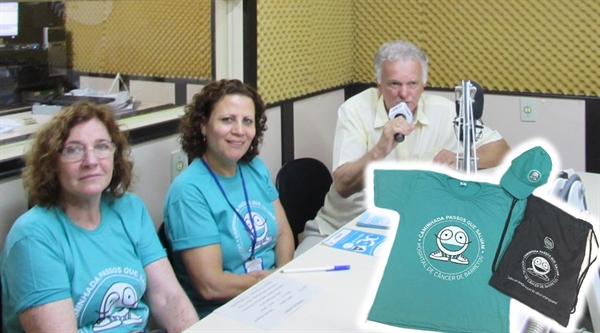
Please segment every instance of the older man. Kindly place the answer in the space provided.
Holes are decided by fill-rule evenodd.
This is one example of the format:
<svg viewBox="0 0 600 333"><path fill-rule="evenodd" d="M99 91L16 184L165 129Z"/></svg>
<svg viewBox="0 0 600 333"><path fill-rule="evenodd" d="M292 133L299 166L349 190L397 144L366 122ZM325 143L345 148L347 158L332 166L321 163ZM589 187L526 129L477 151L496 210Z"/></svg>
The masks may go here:
<svg viewBox="0 0 600 333"><path fill-rule="evenodd" d="M307 221L304 234L304 239L295 252L299 255L360 214L365 211L364 198L364 171L368 164L375 161L409 161L430 162L451 166L455 166L457 141L453 125L456 114L454 101L424 92L427 80L428 59L423 51L412 43L401 41L392 41L381 46L375 58L374 65L377 88L370 88L347 100L339 109L335 135L333 159L333 183L325 199L324 205L313 221ZM498 165L510 149L508 145L499 133L484 126L480 138L477 142L478 168L486 168ZM388 110L402 102L406 103L413 115L413 120L410 124L403 116L388 120ZM394 139L397 134L403 134L406 138L401 144Z"/></svg>

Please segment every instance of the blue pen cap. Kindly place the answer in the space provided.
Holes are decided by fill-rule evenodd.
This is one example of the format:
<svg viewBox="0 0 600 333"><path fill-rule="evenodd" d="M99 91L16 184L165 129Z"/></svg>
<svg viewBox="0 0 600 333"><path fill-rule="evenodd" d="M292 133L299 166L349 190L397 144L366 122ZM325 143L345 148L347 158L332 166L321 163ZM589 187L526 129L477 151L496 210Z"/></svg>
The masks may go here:
<svg viewBox="0 0 600 333"><path fill-rule="evenodd" d="M342 270L349 270L351 266L349 265L335 265L333 270L335 271Z"/></svg>

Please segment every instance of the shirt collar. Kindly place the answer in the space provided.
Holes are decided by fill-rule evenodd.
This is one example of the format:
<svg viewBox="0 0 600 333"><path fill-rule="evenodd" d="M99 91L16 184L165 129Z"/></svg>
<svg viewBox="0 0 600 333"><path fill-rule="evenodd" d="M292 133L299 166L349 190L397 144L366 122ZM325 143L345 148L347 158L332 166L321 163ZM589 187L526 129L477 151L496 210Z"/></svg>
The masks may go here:
<svg viewBox="0 0 600 333"><path fill-rule="evenodd" d="M389 120L388 117L387 112L385 108L383 97L380 93L379 95L376 106L376 111L374 124L374 128L379 128L383 127L385 123Z"/></svg>
<svg viewBox="0 0 600 333"><path fill-rule="evenodd" d="M424 109L425 111L425 104L424 99L422 94L420 99L419 100L417 107L416 121L417 123L421 123L423 125L428 125L430 122L428 118L423 111Z"/></svg>

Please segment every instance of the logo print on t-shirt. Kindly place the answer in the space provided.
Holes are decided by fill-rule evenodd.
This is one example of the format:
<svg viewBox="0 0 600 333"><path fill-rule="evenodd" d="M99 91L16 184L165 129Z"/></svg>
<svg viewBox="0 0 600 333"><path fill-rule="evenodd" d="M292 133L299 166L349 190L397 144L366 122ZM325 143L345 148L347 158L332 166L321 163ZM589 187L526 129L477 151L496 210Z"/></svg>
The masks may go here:
<svg viewBox="0 0 600 333"><path fill-rule="evenodd" d="M144 319L130 310L138 308L139 299L136 291L133 286L127 283L119 282L114 284L105 292L99 311L99 317L92 329L96 332L107 330L123 325L132 325L141 323Z"/></svg>
<svg viewBox="0 0 600 333"><path fill-rule="evenodd" d="M523 257L521 265L523 274L526 281L533 286L537 288L548 288L556 284L559 278L559 273L558 266L555 260L548 252L537 250L533 250L526 253Z"/></svg>
<svg viewBox="0 0 600 333"><path fill-rule="evenodd" d="M468 278L472 274L480 267L484 259L485 247L484 235L475 222L471 221L463 216L446 215L437 217L424 224L419 233L416 248L416 253L421 264L428 273L437 278L447 281L456 281Z"/></svg>
<svg viewBox="0 0 600 333"><path fill-rule="evenodd" d="M252 219L254 222L254 226L256 233L257 240L256 241L256 250L267 244L271 242L272 238L268 233L269 229L268 230L268 225L266 219L261 215L253 211L252 214ZM250 230L252 230L252 223L248 213L244 217L244 221Z"/></svg>
<svg viewBox="0 0 600 333"><path fill-rule="evenodd" d="M434 260L449 261L458 264L466 265L470 262L463 254L466 250L470 242L467 233L461 228L457 226L448 226L444 228L436 235L437 239L437 243L439 250L433 252L428 256Z"/></svg>

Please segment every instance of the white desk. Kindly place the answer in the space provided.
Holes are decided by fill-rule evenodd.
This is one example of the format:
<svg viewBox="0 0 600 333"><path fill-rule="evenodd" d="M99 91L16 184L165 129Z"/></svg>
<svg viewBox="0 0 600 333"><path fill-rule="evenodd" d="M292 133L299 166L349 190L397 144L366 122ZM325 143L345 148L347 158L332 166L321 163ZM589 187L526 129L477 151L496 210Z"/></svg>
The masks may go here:
<svg viewBox="0 0 600 333"><path fill-rule="evenodd" d="M304 283L318 286L323 291L305 305L294 312L273 330L277 332L286 331L330 331L363 332L399 331L399 328L369 322L365 323L387 260L387 256L377 257L337 249L320 244L315 246L283 267L284 268L298 268L344 264L351 264L351 270L347 271L302 273L286 274L285 277ZM190 328L187 332L222 332L226 331L245 332L263 331L262 329L228 318L217 313L213 313ZM354 220L347 227L380 234L388 234L391 238L395 233L395 229L386 230L356 227ZM260 283L263 283L275 274L281 273L275 272Z"/></svg>
<svg viewBox="0 0 600 333"><path fill-rule="evenodd" d="M183 106L147 113L141 113L138 115L126 118L118 119L119 124L123 130L131 130L158 123L169 121L177 118L183 115ZM0 134L0 140L7 140L18 137L28 136L36 132L44 124L50 120L53 116L43 115L34 115L30 111L2 116L1 115L0 119L11 119L19 122L26 118L33 118L37 122L34 124L15 127L12 132ZM0 162L16 158L21 157L29 146L32 139L28 138L23 140L0 145ZM159 106L161 104L148 102L141 105L138 110L142 111L146 108Z"/></svg>
<svg viewBox="0 0 600 333"><path fill-rule="evenodd" d="M292 314L272 330L278 332L290 331L317 332L423 332L384 325L373 322L365 322L373 301L386 264L388 252L380 258L341 250L322 245L317 245L282 268L298 268L344 264L352 264L351 270L347 271L286 274L286 277L304 283L320 287L323 291ZM213 313L189 328L186 332L264 332L261 329L216 313ZM595 219L595 228L598 232L598 211L600 196L600 175L579 173L587 190L587 202L590 209L592 218L587 220ZM517 302L512 301L511 306L511 332L520 332L528 316L527 308ZM385 230L357 227L353 220L346 227L376 233L385 234L393 240L397 228ZM598 295L598 289L588 289L588 300L591 304L592 318L599 318L597 295L595 300L592 294ZM561 332L559 327L552 330L556 332ZM572 317L570 323L576 320ZM269 279L272 275L260 283Z"/></svg>

